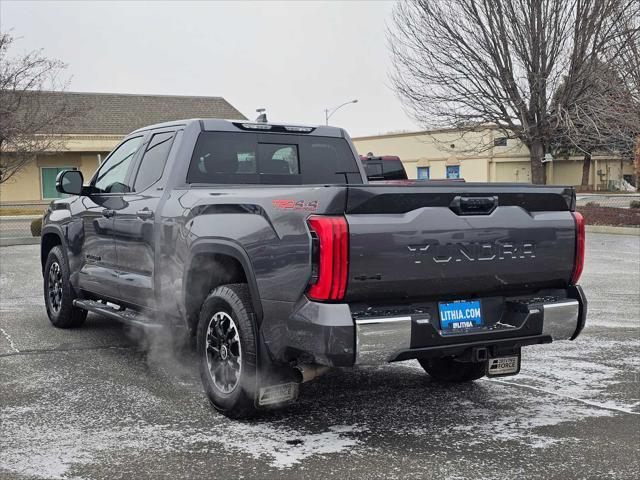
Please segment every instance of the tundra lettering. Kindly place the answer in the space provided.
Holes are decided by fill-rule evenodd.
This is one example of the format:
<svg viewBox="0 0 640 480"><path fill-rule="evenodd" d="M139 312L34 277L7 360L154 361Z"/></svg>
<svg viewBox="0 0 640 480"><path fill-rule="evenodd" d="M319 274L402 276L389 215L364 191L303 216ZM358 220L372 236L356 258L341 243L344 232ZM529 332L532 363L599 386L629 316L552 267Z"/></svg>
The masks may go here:
<svg viewBox="0 0 640 480"><path fill-rule="evenodd" d="M409 251L425 255L428 251L433 261L437 263L448 263L452 261L458 262L467 261L485 261L497 259L502 260L513 260L529 258L535 258L535 251L533 242L523 243L454 243L449 243L442 245L433 244L419 245L407 245Z"/></svg>

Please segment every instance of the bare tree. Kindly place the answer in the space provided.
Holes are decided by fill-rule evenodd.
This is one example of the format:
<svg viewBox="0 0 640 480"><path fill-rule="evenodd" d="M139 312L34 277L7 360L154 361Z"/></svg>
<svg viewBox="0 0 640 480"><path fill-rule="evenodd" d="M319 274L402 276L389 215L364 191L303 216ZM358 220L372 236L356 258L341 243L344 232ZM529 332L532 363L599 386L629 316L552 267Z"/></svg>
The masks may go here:
<svg viewBox="0 0 640 480"><path fill-rule="evenodd" d="M640 135L640 18L632 15L634 11L630 10L619 18L612 27L617 33L613 42L603 53L603 60L595 63L589 84L591 88L583 90L582 95L569 105L553 102L552 115L555 119L557 127L553 143L570 153L583 153L583 168L581 185L585 186L589 184L591 158L594 153L610 153L618 156L623 160L631 160L634 156L634 147ZM562 96L565 84L556 92L556 96Z"/></svg>
<svg viewBox="0 0 640 480"><path fill-rule="evenodd" d="M640 136L638 136L636 140L635 156L634 160L635 170L636 188L640 190Z"/></svg>
<svg viewBox="0 0 640 480"><path fill-rule="evenodd" d="M616 32L616 41L612 43L609 49L605 50L604 61L614 69L615 69L636 102L640 102L640 17L637 10L631 9L620 16L620 21L611 26ZM640 0L635 1L640 4Z"/></svg>
<svg viewBox="0 0 640 480"><path fill-rule="evenodd" d="M633 99L635 107L640 104L640 32L640 16L636 15L629 15L625 22L621 22L617 27L621 32L622 43L618 55L609 55L607 61L613 65L625 83ZM640 190L640 122L638 122L635 134L636 136L635 162L635 171L636 187Z"/></svg>
<svg viewBox="0 0 640 480"><path fill-rule="evenodd" d="M65 126L78 112L69 107L62 96L51 97L42 95L44 90L64 90L67 85L58 78L65 67L61 61L46 58L39 49L20 56L10 56L10 49L15 39L10 34L0 32L0 184L13 177L36 156L45 152L54 152L63 148L64 143L60 134Z"/></svg>
<svg viewBox="0 0 640 480"><path fill-rule="evenodd" d="M544 154L550 152L558 123L552 114L587 98L593 87L594 72L606 54L618 59L615 45L622 45L620 22L640 13L640 0L412 0L396 4L393 16L393 26L389 33L389 41L395 69L392 75L393 84L408 110L417 121L431 128L489 125L500 130L505 137L519 139L529 148L533 183L545 183Z"/></svg>
<svg viewBox="0 0 640 480"><path fill-rule="evenodd" d="M586 187L589 183L591 159L594 153L608 153L618 156L623 160L633 159L635 142L640 130L640 101L634 96L617 70L611 65L602 63L598 68L592 82L592 86L581 98L569 105L558 105L552 109L552 116L556 122L555 134L552 143L553 150L561 154L574 155L582 154L583 158L583 167L581 184ZM562 95L563 86L557 93L558 97Z"/></svg>

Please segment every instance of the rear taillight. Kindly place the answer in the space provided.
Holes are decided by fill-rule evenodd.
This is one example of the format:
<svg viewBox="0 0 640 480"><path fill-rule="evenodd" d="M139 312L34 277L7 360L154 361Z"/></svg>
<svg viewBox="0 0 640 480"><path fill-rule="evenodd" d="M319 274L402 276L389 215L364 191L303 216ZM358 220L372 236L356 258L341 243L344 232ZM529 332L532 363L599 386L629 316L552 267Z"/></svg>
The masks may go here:
<svg viewBox="0 0 640 480"><path fill-rule="evenodd" d="M344 298L347 283L348 263L348 230L346 218L337 216L310 216L307 221L311 230L314 243L314 267L315 273L312 279L312 283L309 288L307 294L310 299L323 301L330 300L340 300Z"/></svg>
<svg viewBox="0 0 640 480"><path fill-rule="evenodd" d="M575 248L574 268L571 279L571 284L577 284L578 281L582 273L584 265L585 249L585 225L583 216L577 212L572 212L575 222L576 237Z"/></svg>

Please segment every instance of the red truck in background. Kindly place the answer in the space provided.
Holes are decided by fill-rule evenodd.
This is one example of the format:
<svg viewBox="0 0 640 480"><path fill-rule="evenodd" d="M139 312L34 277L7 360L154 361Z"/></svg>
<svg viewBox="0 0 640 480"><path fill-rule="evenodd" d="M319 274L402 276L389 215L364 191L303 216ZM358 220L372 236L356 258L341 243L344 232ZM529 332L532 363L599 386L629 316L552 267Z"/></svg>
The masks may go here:
<svg viewBox="0 0 640 480"><path fill-rule="evenodd" d="M368 180L377 182L409 184L425 181L426 179L409 180L403 164L398 156L389 155L379 156L375 156L370 152L366 155L358 155L364 167ZM447 178L445 179L427 179L431 182L465 182L464 178Z"/></svg>
<svg viewBox="0 0 640 480"><path fill-rule="evenodd" d="M369 181L400 180L407 180L408 178L406 172L400 159L398 156L374 156L371 152L366 155L360 155L360 159L365 169L366 174Z"/></svg>

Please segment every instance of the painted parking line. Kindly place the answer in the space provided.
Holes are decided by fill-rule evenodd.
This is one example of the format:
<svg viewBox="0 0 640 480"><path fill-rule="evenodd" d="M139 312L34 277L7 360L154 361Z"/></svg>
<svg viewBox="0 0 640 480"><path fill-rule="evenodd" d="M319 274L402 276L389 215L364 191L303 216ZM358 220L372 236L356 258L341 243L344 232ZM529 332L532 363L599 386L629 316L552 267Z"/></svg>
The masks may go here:
<svg viewBox="0 0 640 480"><path fill-rule="evenodd" d="M602 409L623 413L634 415L640 415L640 413L626 408L601 404L601 403L583 399L542 388L511 381L507 381L495 379L483 379L483 380L494 383L498 383L504 385L519 387L545 393L564 398L579 402L584 404Z"/></svg>
<svg viewBox="0 0 640 480"><path fill-rule="evenodd" d="M9 347L16 353L20 353L13 340L11 337L4 329L0 328L0 331L9 343Z"/></svg>

